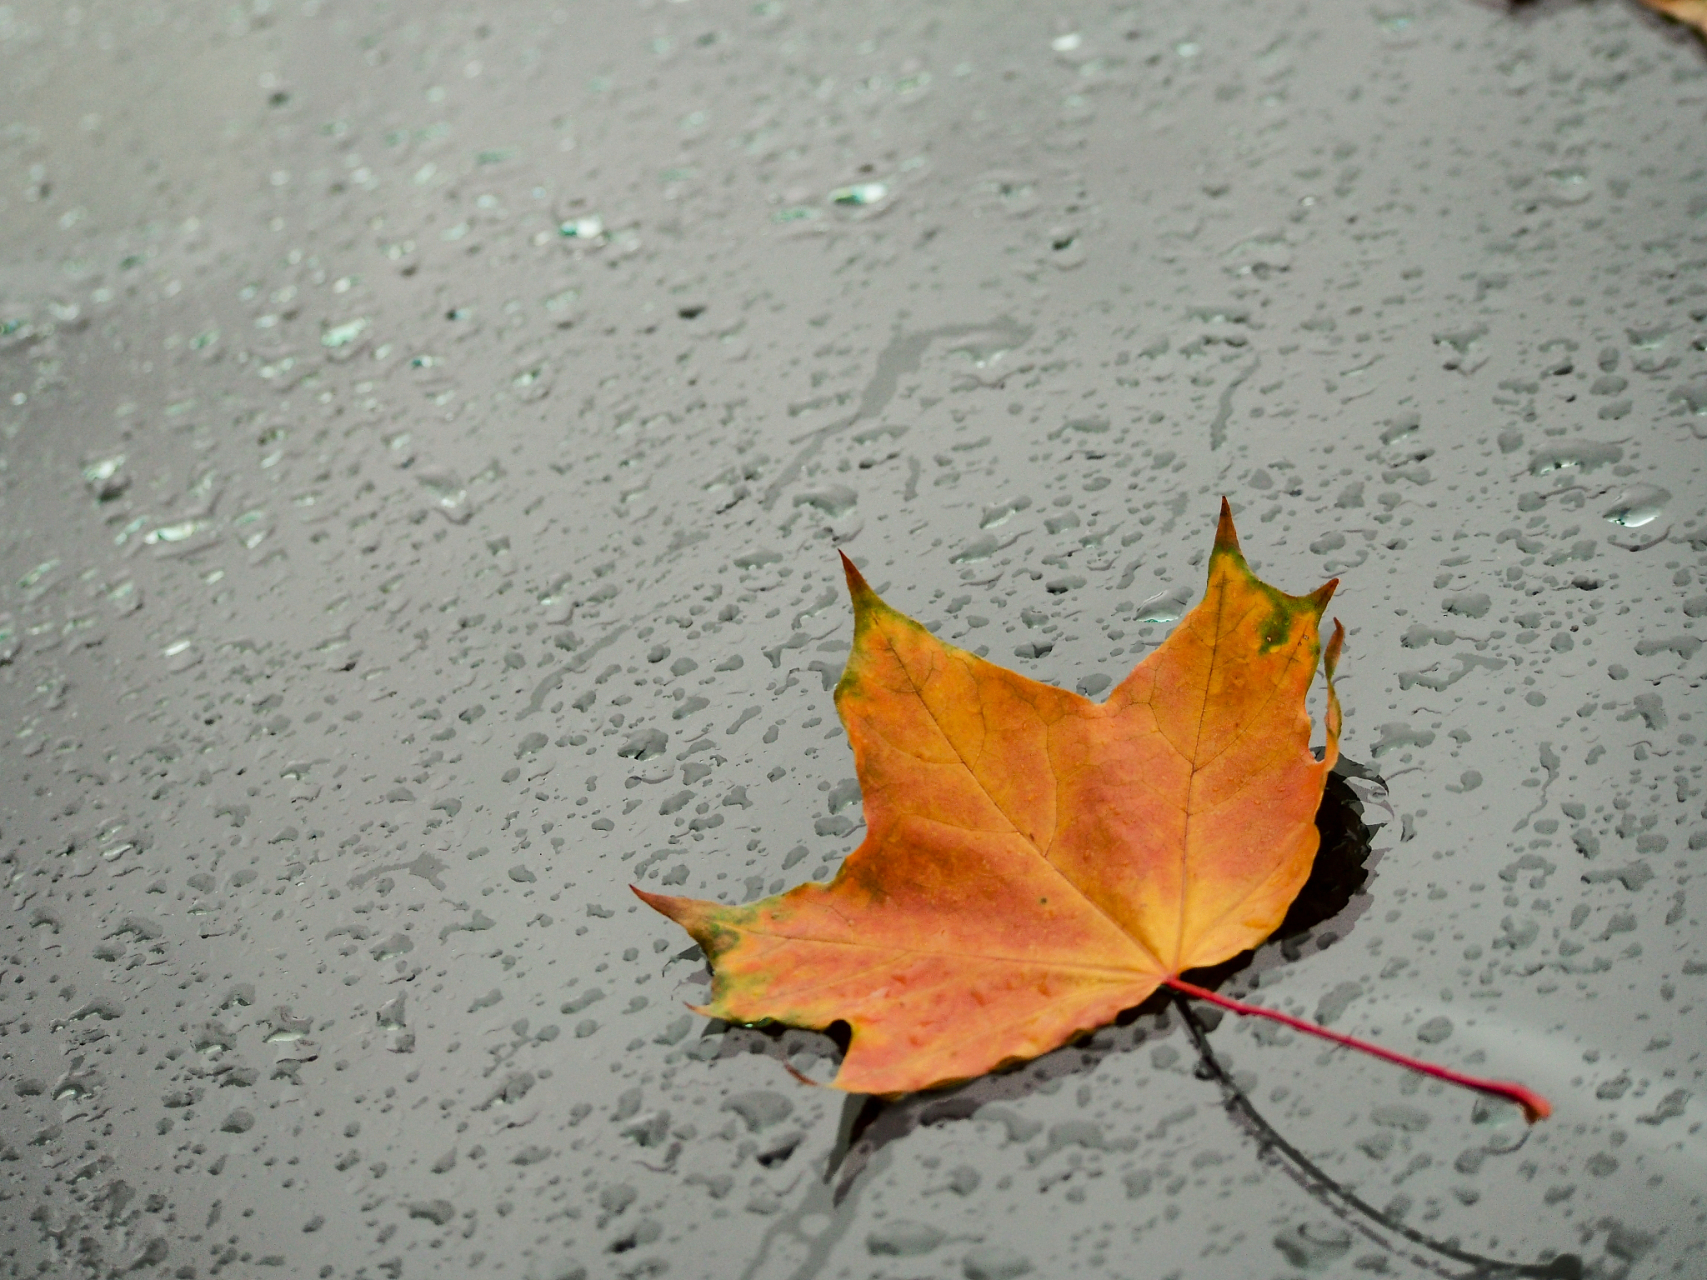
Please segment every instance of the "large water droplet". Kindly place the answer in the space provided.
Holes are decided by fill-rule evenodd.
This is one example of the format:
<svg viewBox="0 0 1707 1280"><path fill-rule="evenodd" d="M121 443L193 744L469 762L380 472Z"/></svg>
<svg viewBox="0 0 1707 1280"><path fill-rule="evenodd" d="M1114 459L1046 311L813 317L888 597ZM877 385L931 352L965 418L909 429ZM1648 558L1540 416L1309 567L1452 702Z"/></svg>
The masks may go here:
<svg viewBox="0 0 1707 1280"><path fill-rule="evenodd" d="M1141 623L1162 623L1176 621L1182 617L1192 594L1189 588L1181 587L1159 593L1143 601L1138 607L1135 620Z"/></svg>
<svg viewBox="0 0 1707 1280"><path fill-rule="evenodd" d="M1652 522L1663 514L1665 503L1672 497L1669 491L1661 487L1648 484L1637 484L1621 490L1612 506L1603 513L1603 518L1608 522L1631 528L1639 528Z"/></svg>
<svg viewBox="0 0 1707 1280"><path fill-rule="evenodd" d="M1616 444L1591 441L1574 441L1539 449L1531 458L1528 471L1535 476L1569 468L1578 468L1586 472L1606 464L1619 462L1623 456L1622 448Z"/></svg>
<svg viewBox="0 0 1707 1280"><path fill-rule="evenodd" d="M859 496L851 487L840 484L832 484L819 489L809 490L796 495L792 501L795 506L808 505L834 518L841 516L856 505Z"/></svg>

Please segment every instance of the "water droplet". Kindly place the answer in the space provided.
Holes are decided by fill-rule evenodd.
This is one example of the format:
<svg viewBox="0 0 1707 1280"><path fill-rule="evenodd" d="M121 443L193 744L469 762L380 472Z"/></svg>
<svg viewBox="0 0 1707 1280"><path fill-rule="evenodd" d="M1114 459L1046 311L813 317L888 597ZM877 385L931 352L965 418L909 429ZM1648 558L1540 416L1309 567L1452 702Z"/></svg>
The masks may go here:
<svg viewBox="0 0 1707 1280"><path fill-rule="evenodd" d="M1623 449L1617 444L1590 441L1574 441L1539 449L1532 457L1528 468L1531 475L1541 475L1569 468L1577 468L1585 472L1593 470L1603 465L1619 462L1623 456Z"/></svg>
<svg viewBox="0 0 1707 1280"><path fill-rule="evenodd" d="M1028 1257L1011 1249L996 1245L981 1245L970 1250L963 1258L962 1271L967 1280L1014 1280L1033 1271L1032 1263Z"/></svg>
<svg viewBox="0 0 1707 1280"><path fill-rule="evenodd" d="M972 563L989 558L1002 548L1003 544L993 535L986 534L967 543L950 556L950 562L956 564Z"/></svg>
<svg viewBox="0 0 1707 1280"><path fill-rule="evenodd" d="M1419 1040L1428 1044L1438 1044L1450 1037L1453 1031L1453 1023L1448 1017L1438 1016L1428 1020L1418 1027L1416 1034Z"/></svg>
<svg viewBox="0 0 1707 1280"><path fill-rule="evenodd" d="M1442 601L1442 608L1447 613L1470 618L1480 618L1488 614L1492 601L1486 592L1465 592L1445 597Z"/></svg>
<svg viewBox="0 0 1707 1280"><path fill-rule="evenodd" d="M167 646L160 652L167 661L168 669L174 672L181 672L194 666L202 660L202 654L195 646L192 640L186 638L178 640Z"/></svg>
<svg viewBox="0 0 1707 1280"><path fill-rule="evenodd" d="M839 517L855 506L858 500L857 492L845 485L836 484L794 495L793 506L807 505L823 512L833 518Z"/></svg>
<svg viewBox="0 0 1707 1280"><path fill-rule="evenodd" d="M321 334L321 345L328 349L338 349L356 342L369 329L370 321L365 317L358 317L342 324L326 327Z"/></svg>
<svg viewBox="0 0 1707 1280"><path fill-rule="evenodd" d="M125 455L119 454L91 462L82 468L82 477L91 494L99 501L108 501L121 495L129 487L130 477L122 471L126 459Z"/></svg>
<svg viewBox="0 0 1707 1280"><path fill-rule="evenodd" d="M1188 606L1192 593L1188 587L1178 587L1154 595L1141 602L1134 618L1138 623L1165 623L1179 620Z"/></svg>
<svg viewBox="0 0 1707 1280"><path fill-rule="evenodd" d="M1697 381L1673 390L1668 397L1669 400L1682 403L1690 414L1699 416L1707 414L1707 381Z"/></svg>
<svg viewBox="0 0 1707 1280"><path fill-rule="evenodd" d="M433 466L418 472L417 479L436 500L437 509L454 524L465 524L474 513L474 508L465 488L449 469L441 466Z"/></svg>
<svg viewBox="0 0 1707 1280"><path fill-rule="evenodd" d="M1648 484L1637 484L1621 490L1612 506L1603 513L1603 520L1629 528L1638 528L1653 522L1663 513L1664 505L1672 495L1664 488Z"/></svg>
<svg viewBox="0 0 1707 1280"><path fill-rule="evenodd" d="M942 1230L928 1224L903 1220L899 1220L877 1227L867 1236L867 1249L874 1256L912 1257L930 1253L947 1237Z"/></svg>
<svg viewBox="0 0 1707 1280"><path fill-rule="evenodd" d="M601 217L595 213L561 222L558 229L561 237L580 240L592 240L604 235L604 224Z"/></svg>
<svg viewBox="0 0 1707 1280"><path fill-rule="evenodd" d="M887 183L872 181L838 188L829 192L829 199L833 204L845 206L868 206L878 204L889 195Z"/></svg>
<svg viewBox="0 0 1707 1280"><path fill-rule="evenodd" d="M144 537L144 542L149 545L164 543L170 544L185 541L207 526L207 522L199 520L188 520L173 524L159 527L147 533Z"/></svg>
<svg viewBox="0 0 1707 1280"><path fill-rule="evenodd" d="M1096 673L1082 678L1077 682L1076 689L1080 695L1089 698L1093 698L1099 695L1111 685L1112 681L1110 677L1101 673Z"/></svg>

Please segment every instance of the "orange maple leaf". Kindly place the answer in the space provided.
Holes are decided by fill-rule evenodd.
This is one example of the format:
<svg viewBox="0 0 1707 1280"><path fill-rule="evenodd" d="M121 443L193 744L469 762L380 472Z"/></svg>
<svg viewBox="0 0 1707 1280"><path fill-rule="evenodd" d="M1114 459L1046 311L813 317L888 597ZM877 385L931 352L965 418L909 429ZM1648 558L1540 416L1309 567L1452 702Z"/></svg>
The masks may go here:
<svg viewBox="0 0 1707 1280"><path fill-rule="evenodd" d="M1101 704L1022 676L947 644L882 601L843 556L856 616L853 647L835 694L860 778L868 834L829 884L810 883L743 907L634 891L698 940L714 970L712 1001L698 1012L737 1023L777 1022L818 1029L845 1020L853 1035L834 1084L851 1092L893 1095L964 1080L1043 1053L1137 1005L1163 985L1345 1041L1336 1033L1215 995L1180 977L1250 950L1276 929L1308 877L1319 842L1314 817L1336 755L1341 713L1331 680L1344 633L1337 621L1324 655L1317 627L1338 580L1306 596L1290 596L1258 580L1243 557L1224 501L1204 598ZM1320 661L1328 678L1325 750L1312 752L1305 699ZM1460 1079L1510 1095L1511 1087Z"/></svg>

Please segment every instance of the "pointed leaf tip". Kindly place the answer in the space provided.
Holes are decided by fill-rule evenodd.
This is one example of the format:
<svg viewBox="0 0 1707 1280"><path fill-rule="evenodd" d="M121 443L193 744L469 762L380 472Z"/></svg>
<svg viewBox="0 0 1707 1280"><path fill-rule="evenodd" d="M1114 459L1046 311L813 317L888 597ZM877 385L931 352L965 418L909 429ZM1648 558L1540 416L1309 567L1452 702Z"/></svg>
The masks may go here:
<svg viewBox="0 0 1707 1280"><path fill-rule="evenodd" d="M1307 598L1310 602L1319 620L1334 595L1340 581L1337 577L1329 580Z"/></svg>
<svg viewBox="0 0 1707 1280"><path fill-rule="evenodd" d="M1229 552L1235 555L1242 556L1229 502L1227 498L1223 496L1213 550L1213 555Z"/></svg>
<svg viewBox="0 0 1707 1280"><path fill-rule="evenodd" d="M632 884L628 887L641 901L653 909L686 927L690 927L688 921L699 913L697 909L701 905L694 900L649 892Z"/></svg>
<svg viewBox="0 0 1707 1280"><path fill-rule="evenodd" d="M877 596L853 561L843 552L837 551L841 559L851 599L854 603L857 611L864 603L877 600Z"/></svg>

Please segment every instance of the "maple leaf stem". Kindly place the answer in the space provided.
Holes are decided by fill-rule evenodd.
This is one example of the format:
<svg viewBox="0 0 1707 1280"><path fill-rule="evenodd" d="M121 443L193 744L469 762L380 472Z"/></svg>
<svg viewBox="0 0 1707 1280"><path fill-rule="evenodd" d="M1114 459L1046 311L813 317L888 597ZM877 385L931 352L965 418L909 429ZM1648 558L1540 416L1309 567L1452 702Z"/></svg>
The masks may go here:
<svg viewBox="0 0 1707 1280"><path fill-rule="evenodd" d="M1522 1108L1527 1122L1533 1123L1550 1115L1553 1107L1546 1099L1522 1085L1474 1076L1424 1061L1271 1009L1233 999L1175 977L1164 979L1164 984L1173 990L1242 1015L1266 1018L1292 1028L1375 1056L1425 1075L1510 1101Z"/></svg>

